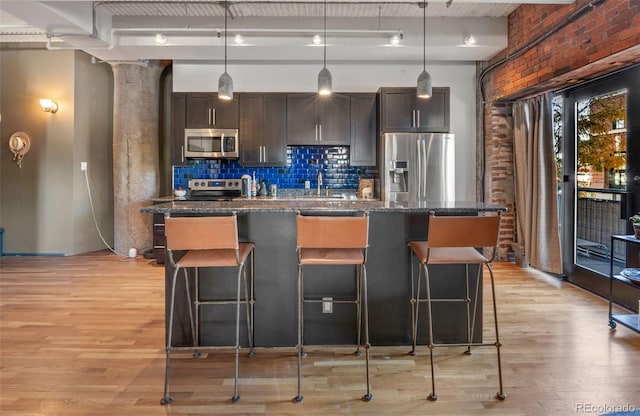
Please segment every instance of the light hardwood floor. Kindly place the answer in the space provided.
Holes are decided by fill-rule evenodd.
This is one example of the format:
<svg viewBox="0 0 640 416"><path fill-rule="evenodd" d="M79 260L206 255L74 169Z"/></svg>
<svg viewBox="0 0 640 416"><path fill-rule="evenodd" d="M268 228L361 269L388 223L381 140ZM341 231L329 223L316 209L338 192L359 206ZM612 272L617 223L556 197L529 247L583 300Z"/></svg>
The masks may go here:
<svg viewBox="0 0 640 416"><path fill-rule="evenodd" d="M132 260L100 252L64 258L0 257L0 415L331 415L336 414L399 415L596 415L624 406L640 409L640 335L620 326L613 332L607 326L607 301L532 269L521 269L512 264L496 264L497 292L502 343L505 401L496 401L497 381L494 348L476 348L471 356L464 356L461 349L437 349L435 361L439 401L430 403L426 398L430 387L429 356L425 346L415 358L407 354L409 347L372 347L372 403L359 400L364 388L363 360L349 357L350 349L314 350L304 361L304 402L298 405L291 402L296 393L296 361L294 349L258 349L255 359L242 355L240 370L240 403L230 404L233 384L233 352L219 350L195 360L186 352L177 354L170 384L175 403L161 407L164 364L164 269L142 258ZM484 326L491 329L490 320Z"/></svg>

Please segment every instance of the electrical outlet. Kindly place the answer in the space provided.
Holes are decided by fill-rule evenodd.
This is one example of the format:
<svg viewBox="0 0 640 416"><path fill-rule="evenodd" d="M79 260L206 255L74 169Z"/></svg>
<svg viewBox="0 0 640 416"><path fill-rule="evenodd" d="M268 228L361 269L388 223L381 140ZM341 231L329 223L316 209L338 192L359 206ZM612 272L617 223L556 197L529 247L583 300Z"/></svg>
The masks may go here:
<svg viewBox="0 0 640 416"><path fill-rule="evenodd" d="M333 298L331 297L323 297L322 300L322 313L328 314L333 313Z"/></svg>
<svg viewBox="0 0 640 416"><path fill-rule="evenodd" d="M86 171L87 169L87 162L82 162L81 161L80 166L81 171Z"/></svg>

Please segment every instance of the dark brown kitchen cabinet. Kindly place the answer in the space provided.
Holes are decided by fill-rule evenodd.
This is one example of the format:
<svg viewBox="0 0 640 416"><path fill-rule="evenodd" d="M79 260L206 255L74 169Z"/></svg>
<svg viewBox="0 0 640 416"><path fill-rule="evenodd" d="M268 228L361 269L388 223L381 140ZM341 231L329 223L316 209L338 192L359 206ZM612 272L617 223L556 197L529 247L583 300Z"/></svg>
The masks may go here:
<svg viewBox="0 0 640 416"><path fill-rule="evenodd" d="M240 135L240 158L239 163L244 166L286 166L287 108L287 99L286 94L255 93L257 94L244 93L239 95Z"/></svg>
<svg viewBox="0 0 640 416"><path fill-rule="evenodd" d="M353 166L376 166L376 93L355 93L350 95L350 116L351 120L350 155L350 164Z"/></svg>
<svg viewBox="0 0 640 416"><path fill-rule="evenodd" d="M350 116L349 112L350 100L349 95L343 94L332 94L328 96L320 96L316 93L296 93L287 95L287 145L349 145L350 139Z"/></svg>
<svg viewBox="0 0 640 416"><path fill-rule="evenodd" d="M179 165L185 163L184 152L184 132L186 125L186 93L173 93L171 100L171 136L170 157L172 165Z"/></svg>
<svg viewBox="0 0 640 416"><path fill-rule="evenodd" d="M213 93L187 93L186 98L186 128L225 128L234 129L238 128L239 119L238 116L238 99L227 101L218 99L217 94Z"/></svg>
<svg viewBox="0 0 640 416"><path fill-rule="evenodd" d="M428 99L419 99L416 95L416 88L380 88L380 108L381 132L450 132L450 116L449 112L450 102L450 91L448 87L433 87L433 96Z"/></svg>

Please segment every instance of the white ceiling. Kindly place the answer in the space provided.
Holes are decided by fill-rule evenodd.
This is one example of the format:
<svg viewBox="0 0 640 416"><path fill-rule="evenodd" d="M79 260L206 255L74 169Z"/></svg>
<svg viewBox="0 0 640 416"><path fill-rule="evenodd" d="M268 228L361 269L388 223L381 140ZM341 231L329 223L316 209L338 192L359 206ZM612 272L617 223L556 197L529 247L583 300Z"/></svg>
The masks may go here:
<svg viewBox="0 0 640 416"><path fill-rule="evenodd" d="M1 0L0 5L0 42L44 42L50 50L81 49L103 61L127 61L161 59L218 62L224 58L224 2L162 0L112 1L62 0ZM397 0L359 0L341 1L329 0L326 5L327 61L414 62L423 60L423 3ZM324 2L316 0L238 0L229 2L227 53L230 62L297 62L322 60L322 46L312 45L313 34L323 34ZM507 16L522 3L551 4L568 4L575 0L430 0L426 8L426 61L470 61L485 60L507 47ZM463 42L466 35L473 35L478 43L474 46L466 46ZM388 39L393 35L401 35L399 46L391 46ZM155 42L157 33L166 36L166 43L162 45ZM243 36L244 46L234 45L235 34Z"/></svg>

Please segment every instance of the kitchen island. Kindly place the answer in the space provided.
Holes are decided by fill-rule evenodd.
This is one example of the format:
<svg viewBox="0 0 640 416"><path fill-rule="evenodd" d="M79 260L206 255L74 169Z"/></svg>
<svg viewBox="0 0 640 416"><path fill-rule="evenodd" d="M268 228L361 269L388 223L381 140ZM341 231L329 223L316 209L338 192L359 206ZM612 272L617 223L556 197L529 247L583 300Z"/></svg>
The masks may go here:
<svg viewBox="0 0 640 416"><path fill-rule="evenodd" d="M314 198L262 198L215 202L195 201L172 201L143 208L141 212L177 216L219 215L234 212L238 214L239 239L255 242L255 344L259 347L292 347L296 345L297 335L296 293L297 289L296 213L323 215L350 215L367 211L370 217L369 245L367 263L370 338L373 345L411 345L411 291L409 257L406 241L426 239L428 212L433 211L438 215L475 215L479 212L504 211L503 207L472 202L399 202L318 197ZM331 314L322 313L321 304L305 304L305 344L353 344L355 340L355 310L353 305L335 303ZM353 270L350 266L325 268L321 266L305 270L305 295L315 297L351 297L355 288ZM205 345L234 345L235 307L202 307L200 313L200 340ZM434 335L436 342L456 342L466 340L466 308L456 304L440 304L434 306ZM464 266L460 265L429 266L432 276L443 276L432 280L432 296L457 296L464 293ZM200 298L229 298L235 293L234 271L230 270L228 276L220 277L221 270L200 270ZM174 336L174 345L189 345L191 340L183 278L178 283ZM479 306L476 316L474 339L479 340L482 332L482 312ZM426 322L423 318L418 337L419 343L426 344L427 334ZM174 268L166 262L166 284L169 289ZM421 307L420 314L425 318L426 308ZM471 274L478 269L470 267ZM165 299L169 300L167 289Z"/></svg>

